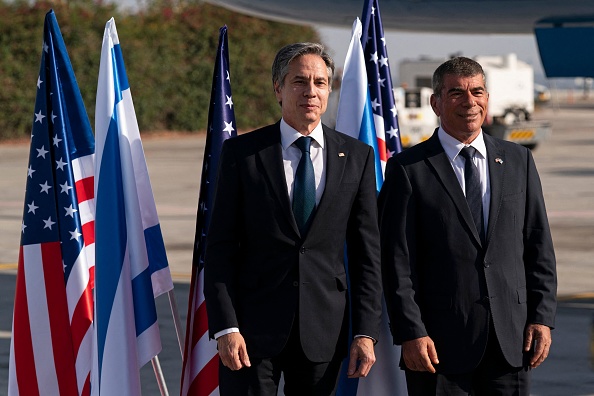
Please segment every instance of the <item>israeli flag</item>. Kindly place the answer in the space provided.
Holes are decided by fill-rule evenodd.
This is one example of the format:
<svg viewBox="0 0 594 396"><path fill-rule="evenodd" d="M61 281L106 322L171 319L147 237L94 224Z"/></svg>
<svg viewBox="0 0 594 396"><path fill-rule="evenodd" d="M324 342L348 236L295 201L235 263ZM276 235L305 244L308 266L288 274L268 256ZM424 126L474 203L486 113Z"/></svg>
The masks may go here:
<svg viewBox="0 0 594 396"><path fill-rule="evenodd" d="M95 357L92 390L92 395L141 395L139 369L161 351L161 344L154 298L163 293L170 291L173 287L137 122L115 23L112 17L106 24L102 46L95 113L96 151L95 177L96 215L95 319Z"/></svg>
<svg viewBox="0 0 594 396"><path fill-rule="evenodd" d="M339 103L337 113L336 130L351 136L368 144L374 149L376 166L376 185L378 192L383 182L383 174L378 151L378 144L369 90L363 50L361 44L362 26L360 21L357 17L353 24L352 35L345 61Z"/></svg>

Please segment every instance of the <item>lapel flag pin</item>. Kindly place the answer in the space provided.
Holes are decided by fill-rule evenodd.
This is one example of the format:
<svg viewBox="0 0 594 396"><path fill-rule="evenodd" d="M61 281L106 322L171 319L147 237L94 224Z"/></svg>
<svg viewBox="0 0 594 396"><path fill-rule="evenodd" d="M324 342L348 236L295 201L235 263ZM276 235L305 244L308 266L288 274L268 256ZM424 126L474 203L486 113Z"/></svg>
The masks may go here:
<svg viewBox="0 0 594 396"><path fill-rule="evenodd" d="M339 153L338 154L339 157L343 157L346 155L342 152L341 152Z"/></svg>
<svg viewBox="0 0 594 396"><path fill-rule="evenodd" d="M503 164L503 160L500 158L496 158L495 161L496 162L500 164Z"/></svg>

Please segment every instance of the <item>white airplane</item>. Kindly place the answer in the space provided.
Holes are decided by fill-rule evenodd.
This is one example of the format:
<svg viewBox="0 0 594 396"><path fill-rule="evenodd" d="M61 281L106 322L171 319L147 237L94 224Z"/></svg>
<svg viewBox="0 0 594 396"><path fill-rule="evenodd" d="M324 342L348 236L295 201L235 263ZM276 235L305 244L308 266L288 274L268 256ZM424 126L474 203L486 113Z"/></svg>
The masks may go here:
<svg viewBox="0 0 594 396"><path fill-rule="evenodd" d="M476 33L486 34L535 33L539 47L541 58L547 77L594 77L594 0L381 0L380 5L384 29L415 32ZM342 26L350 26L355 16L361 16L364 0L205 0L209 2L239 12L262 18L294 23L313 25L318 24Z"/></svg>

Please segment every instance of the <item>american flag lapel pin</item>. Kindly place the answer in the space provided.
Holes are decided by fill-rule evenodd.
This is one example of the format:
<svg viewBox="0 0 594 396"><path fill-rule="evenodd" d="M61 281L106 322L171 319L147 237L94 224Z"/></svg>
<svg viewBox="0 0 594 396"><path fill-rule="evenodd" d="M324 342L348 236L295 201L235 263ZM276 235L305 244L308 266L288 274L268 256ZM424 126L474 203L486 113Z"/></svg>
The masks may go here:
<svg viewBox="0 0 594 396"><path fill-rule="evenodd" d="M495 162L500 163L498 164L503 164L503 160L502 159L498 157L499 158L495 158Z"/></svg>

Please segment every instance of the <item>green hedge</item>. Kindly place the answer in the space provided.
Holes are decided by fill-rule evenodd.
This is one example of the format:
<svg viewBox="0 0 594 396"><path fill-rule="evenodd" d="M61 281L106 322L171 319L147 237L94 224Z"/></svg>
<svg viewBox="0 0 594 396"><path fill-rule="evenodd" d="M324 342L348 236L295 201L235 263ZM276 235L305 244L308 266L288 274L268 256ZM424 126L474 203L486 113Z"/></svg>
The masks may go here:
<svg viewBox="0 0 594 396"><path fill-rule="evenodd" d="M175 6L167 5L173 2L156 1L141 12L131 14L122 12L112 5L100 5L101 1L85 0L62 2L37 2L31 5L26 1L7 2L0 0L0 139L19 138L29 136L33 118L37 76L39 71L44 18L46 12L52 7L55 11L90 120L93 126L96 89L102 39L105 23L113 16L116 22L139 124L141 131L200 131L206 128L211 83L220 26L227 25L230 56L230 69L235 113L238 129L245 131L277 120L281 113L272 92L270 67L276 51L285 44L300 41L319 41L316 32L312 28L266 21L231 12L225 9L201 3L176 2Z"/></svg>

